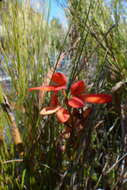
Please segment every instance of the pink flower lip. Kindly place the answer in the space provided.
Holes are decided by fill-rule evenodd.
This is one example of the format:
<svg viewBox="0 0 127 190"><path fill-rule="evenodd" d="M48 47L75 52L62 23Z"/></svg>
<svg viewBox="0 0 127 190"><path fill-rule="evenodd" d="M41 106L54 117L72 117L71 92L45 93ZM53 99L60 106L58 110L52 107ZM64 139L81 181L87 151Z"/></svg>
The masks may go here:
<svg viewBox="0 0 127 190"><path fill-rule="evenodd" d="M49 115L57 112L61 107L59 106L55 106L57 107L47 107L43 108L40 112L41 115Z"/></svg>

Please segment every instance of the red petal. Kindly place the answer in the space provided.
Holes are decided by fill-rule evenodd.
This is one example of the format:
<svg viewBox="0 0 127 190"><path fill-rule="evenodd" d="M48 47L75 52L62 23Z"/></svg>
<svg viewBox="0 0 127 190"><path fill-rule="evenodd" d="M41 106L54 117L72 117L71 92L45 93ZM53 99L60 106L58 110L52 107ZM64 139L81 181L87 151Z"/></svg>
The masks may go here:
<svg viewBox="0 0 127 190"><path fill-rule="evenodd" d="M71 94L75 96L77 96L85 92L86 87L84 82L85 81L82 80L78 81L71 85Z"/></svg>
<svg viewBox="0 0 127 190"><path fill-rule="evenodd" d="M50 106L54 107L58 105L58 97L56 93L54 93L51 95Z"/></svg>
<svg viewBox="0 0 127 190"><path fill-rule="evenodd" d="M112 101L112 96L107 94L86 94L88 95L83 95L81 96L82 100L84 100L86 102L91 103L102 104L107 103Z"/></svg>
<svg viewBox="0 0 127 190"><path fill-rule="evenodd" d="M65 108L60 108L57 112L56 114L58 119L61 123L65 123L70 117L69 113L68 112Z"/></svg>
<svg viewBox="0 0 127 190"><path fill-rule="evenodd" d="M67 79L65 75L59 72L55 72L57 73L54 73L51 80L56 83L56 84L61 86L62 84L62 86L67 84Z"/></svg>
<svg viewBox="0 0 127 190"><path fill-rule="evenodd" d="M43 91L48 91L46 92L53 91L58 91L64 89L66 89L66 86L64 85L62 86L56 86L58 87L54 86L44 86L29 88L28 91L38 90Z"/></svg>
<svg viewBox="0 0 127 190"><path fill-rule="evenodd" d="M55 89L55 87L53 86L39 86L41 87L37 87L29 88L29 91L37 90L46 91L54 91Z"/></svg>
<svg viewBox="0 0 127 190"><path fill-rule="evenodd" d="M56 106L58 107L49 107L43 108L40 112L41 115L49 115L57 112L60 108L60 106Z"/></svg>
<svg viewBox="0 0 127 190"><path fill-rule="evenodd" d="M73 97L68 100L68 105L74 108L80 108L84 106L84 102L80 99L77 97Z"/></svg>

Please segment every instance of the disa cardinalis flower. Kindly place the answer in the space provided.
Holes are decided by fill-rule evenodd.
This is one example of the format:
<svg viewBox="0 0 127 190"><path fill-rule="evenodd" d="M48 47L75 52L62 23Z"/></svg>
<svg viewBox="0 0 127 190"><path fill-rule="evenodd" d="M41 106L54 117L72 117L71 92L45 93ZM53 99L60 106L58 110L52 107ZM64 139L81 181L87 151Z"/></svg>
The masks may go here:
<svg viewBox="0 0 127 190"><path fill-rule="evenodd" d="M59 72L57 72L53 74L51 80L51 82L55 83L52 85L48 85L37 87L29 88L29 91L36 90L40 90L49 92L47 91L55 91L53 92L58 91L64 89L66 89L67 79L65 75Z"/></svg>
<svg viewBox="0 0 127 190"><path fill-rule="evenodd" d="M108 94L85 94L86 87L84 81L82 80L80 80L72 84L70 89L72 97L68 100L69 107L70 106L74 108L79 108L83 107L86 102L88 103L92 103L101 104L107 103L112 101L112 96Z"/></svg>
<svg viewBox="0 0 127 190"><path fill-rule="evenodd" d="M57 72L52 75L51 81L53 84L54 85L50 85L37 87L30 88L29 91L37 90L48 91L46 92L53 91L53 95L52 93L49 107L47 107L43 108L40 112L41 115L49 115L55 113L56 113L56 115L58 119L61 123L65 123L69 118L70 116L68 110L60 106L58 102L58 98L57 93L59 90L66 89L67 79L65 75L59 72Z"/></svg>
<svg viewBox="0 0 127 190"><path fill-rule="evenodd" d="M53 95L52 93L51 98L50 106L42 109L40 113L40 114L45 115L56 113L56 115L59 121L63 123L64 123L68 120L70 116L67 109L64 108L60 106L58 102L58 98L57 94L59 90L61 90L66 89L67 83L67 79L65 75L59 72L55 72L57 73L54 73L51 79L51 82L53 82L53 85L42 86L38 87L30 88L29 91L36 90L49 91L53 91ZM112 101L112 96L108 94L85 94L86 86L83 80L79 80L71 85L70 89L71 97L68 101L67 104L72 107L75 108L82 108L85 104L86 102L91 103L102 104L107 103Z"/></svg>
<svg viewBox="0 0 127 190"><path fill-rule="evenodd" d="M43 108L40 112L41 115L49 115L55 113L56 113L56 116L58 120L62 123L64 123L69 119L70 115L67 109L64 108L59 105L58 100L57 92L55 92L51 95L50 106L48 107Z"/></svg>

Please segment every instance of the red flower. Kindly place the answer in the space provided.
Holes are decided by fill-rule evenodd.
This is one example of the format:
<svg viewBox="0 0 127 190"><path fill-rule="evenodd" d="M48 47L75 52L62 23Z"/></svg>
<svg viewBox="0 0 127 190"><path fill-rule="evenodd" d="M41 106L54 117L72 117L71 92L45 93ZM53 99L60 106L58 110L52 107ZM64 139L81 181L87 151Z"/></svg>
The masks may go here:
<svg viewBox="0 0 127 190"><path fill-rule="evenodd" d="M66 88L67 79L65 75L59 72L55 72L57 73L54 73L51 79L51 80L54 84L53 85L49 85L37 87L29 88L29 91L36 90L40 90L49 92L47 91L58 91L63 89L67 89Z"/></svg>
<svg viewBox="0 0 127 190"><path fill-rule="evenodd" d="M70 106L74 108L79 108L83 107L86 102L90 103L94 103L101 104L107 103L112 101L112 96L107 94L85 94L86 87L84 81L80 80L81 81L78 81L71 85L71 89L70 87L72 97L68 100L69 107Z"/></svg>
<svg viewBox="0 0 127 190"><path fill-rule="evenodd" d="M86 87L84 81L82 80L80 80L72 84L70 89L72 97L68 100L68 105L74 108L79 108L84 107L84 101L80 98L80 94L81 96L85 91Z"/></svg>
<svg viewBox="0 0 127 190"><path fill-rule="evenodd" d="M67 109L64 108L60 106L58 102L58 98L57 93L59 90L66 89L67 81L67 79L65 75L59 72L55 72L57 73L54 73L51 79L51 82L53 82L53 85L42 86L38 87L30 88L29 91L36 90L48 91L52 91L54 92L51 97L51 99L50 106L42 109L40 113L42 115L47 115L55 113L59 121L63 123L67 121L68 120L70 116ZM101 104L107 103L112 101L112 96L107 94L85 94L86 86L83 80L79 80L71 85L70 91L71 93L71 97L68 101L68 105L74 108L82 108L85 104L86 102L90 103L94 103Z"/></svg>
<svg viewBox="0 0 127 190"><path fill-rule="evenodd" d="M42 115L49 115L55 113L56 113L57 118L61 123L65 123L69 118L70 116L67 109L66 109L62 107L58 104L58 97L56 93L53 93L51 96L50 106L48 107L43 108L40 113Z"/></svg>
<svg viewBox="0 0 127 190"><path fill-rule="evenodd" d="M49 115L55 113L56 113L56 115L58 119L61 123L65 123L69 118L70 116L68 112L68 110L65 110L67 109L61 107L58 103L58 98L57 93L59 90L66 89L67 79L65 75L59 72L55 72L57 73L54 73L51 79L51 82L55 83L52 85L36 87L30 88L29 91L36 90L40 90L50 92L48 91L52 91L54 92L51 96L50 106L48 107L43 108L40 112L41 115Z"/></svg>

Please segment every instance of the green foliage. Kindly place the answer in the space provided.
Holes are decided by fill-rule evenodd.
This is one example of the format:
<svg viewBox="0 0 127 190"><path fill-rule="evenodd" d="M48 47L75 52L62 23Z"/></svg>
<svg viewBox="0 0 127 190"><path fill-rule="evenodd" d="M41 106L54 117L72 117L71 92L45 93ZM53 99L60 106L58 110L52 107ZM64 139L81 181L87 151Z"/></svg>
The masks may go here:
<svg viewBox="0 0 127 190"><path fill-rule="evenodd" d="M54 19L49 23L46 21L44 16L35 11L30 7L29 2L23 3L14 0L6 2L0 2L0 17L2 21L1 40L0 52L2 56L1 63L3 68L11 78L11 90L6 90L1 83L0 90L0 158L0 189L6 190L11 189L63 190L78 189L96 189L100 188L105 189L127 189L126 179L127 175L126 170L126 159L127 145L126 141L127 133L126 127L127 121L126 85L127 79L127 53L127 40L126 35L127 31L126 14L124 1L112 0L110 6L105 4L103 0L68 0L68 8L66 8L66 12L69 24L68 31L64 30L58 20ZM42 105L40 105L40 93L32 92L28 92L28 88L35 86L41 86L47 76L47 72L51 67L51 56L57 56L64 51L70 60L70 71L68 88L74 80L85 79L86 83L88 87L87 91L91 93L111 93L113 97L113 102L106 105L86 105L85 109L75 113L78 120L74 124L71 135L70 134L69 123L64 125L58 123L54 116L40 116L40 109L49 103L50 94L46 95ZM13 141L11 130L13 125L14 120L20 132L23 143L23 154L19 154L18 147ZM93 113L86 115L87 106L91 108ZM11 122L7 112L11 107L10 115L13 116ZM5 95L10 103L6 105ZM78 121L84 119L80 127ZM9 104L10 108L5 109ZM84 116L80 114L83 112Z"/></svg>

